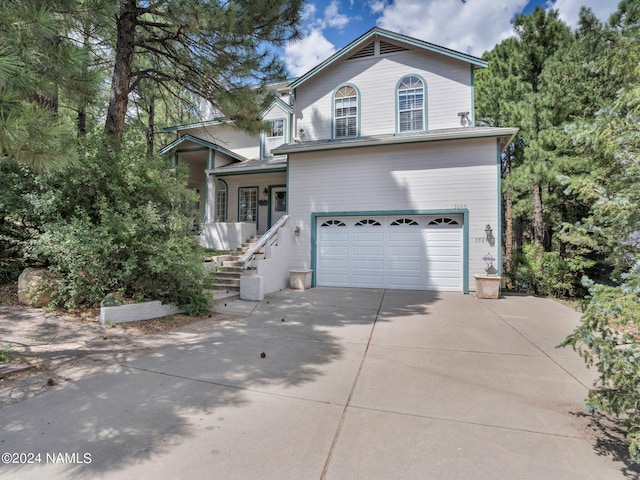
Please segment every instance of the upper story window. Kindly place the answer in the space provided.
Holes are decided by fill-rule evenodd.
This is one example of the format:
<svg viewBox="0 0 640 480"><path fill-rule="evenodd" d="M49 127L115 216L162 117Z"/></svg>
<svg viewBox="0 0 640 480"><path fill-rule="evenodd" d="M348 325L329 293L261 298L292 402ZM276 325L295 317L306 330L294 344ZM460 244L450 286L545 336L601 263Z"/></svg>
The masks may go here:
<svg viewBox="0 0 640 480"><path fill-rule="evenodd" d="M284 144L285 140L285 119L278 119L270 121L270 131L265 132L265 136L264 151L265 157L270 157L274 155L270 152L274 149Z"/></svg>
<svg viewBox="0 0 640 480"><path fill-rule="evenodd" d="M421 131L425 130L425 101L424 97L425 89L424 83L418 76L409 76L402 79L398 85L397 91L398 93L398 132L405 132Z"/></svg>
<svg viewBox="0 0 640 480"><path fill-rule="evenodd" d="M356 137L358 130L358 92L353 86L343 86L338 89L334 96L334 138L341 138Z"/></svg>

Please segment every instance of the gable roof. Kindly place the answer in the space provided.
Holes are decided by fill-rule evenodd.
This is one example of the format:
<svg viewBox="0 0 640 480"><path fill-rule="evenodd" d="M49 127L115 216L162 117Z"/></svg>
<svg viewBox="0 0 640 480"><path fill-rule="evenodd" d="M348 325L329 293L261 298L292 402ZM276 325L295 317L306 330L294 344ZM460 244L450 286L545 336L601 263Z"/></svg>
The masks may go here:
<svg viewBox="0 0 640 480"><path fill-rule="evenodd" d="M477 68L484 68L488 66L488 62L477 57L443 47L424 41L404 35L375 27L367 32L297 79L292 82L290 88L296 88L328 67L337 61L351 54L356 50L377 37L385 38L393 41L402 43L428 51L438 53L470 64Z"/></svg>
<svg viewBox="0 0 640 480"><path fill-rule="evenodd" d="M293 114L293 109L290 105L286 103L281 99L277 97L276 97L274 101L266 108L260 113L260 116L263 117L275 106L279 106L282 110L289 114Z"/></svg>
<svg viewBox="0 0 640 480"><path fill-rule="evenodd" d="M166 154L181 144L188 141L216 151L218 151L230 157L239 161L245 161L246 157L240 155L224 147L222 147L216 144L188 134L180 137L161 149L158 154Z"/></svg>

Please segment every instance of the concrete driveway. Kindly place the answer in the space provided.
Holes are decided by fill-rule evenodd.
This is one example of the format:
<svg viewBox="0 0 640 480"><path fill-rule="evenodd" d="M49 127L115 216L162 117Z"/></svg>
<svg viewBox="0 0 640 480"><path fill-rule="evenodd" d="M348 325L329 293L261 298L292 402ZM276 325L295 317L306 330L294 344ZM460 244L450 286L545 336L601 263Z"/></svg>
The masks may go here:
<svg viewBox="0 0 640 480"><path fill-rule="evenodd" d="M317 288L306 291L283 291L269 296L262 302L220 301L218 310L242 315L241 319L151 355L124 364L114 372L99 374L1 410L0 452L28 454L10 459L26 464L0 465L1 478L236 479L557 479L568 480L636 478L640 471L628 462L615 435L584 414L583 402L593 375L572 350L554 348L577 323L580 315L552 300L520 296L491 301L454 293Z"/></svg>

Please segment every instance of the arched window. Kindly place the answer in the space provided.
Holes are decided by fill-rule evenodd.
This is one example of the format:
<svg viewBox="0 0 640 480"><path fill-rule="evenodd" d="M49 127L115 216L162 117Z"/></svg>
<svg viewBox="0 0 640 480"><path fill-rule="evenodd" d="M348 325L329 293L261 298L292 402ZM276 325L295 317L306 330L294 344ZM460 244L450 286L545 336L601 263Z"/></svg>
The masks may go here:
<svg viewBox="0 0 640 480"><path fill-rule="evenodd" d="M342 138L357 137L358 133L358 92L354 87L346 85L339 88L334 95L334 138Z"/></svg>
<svg viewBox="0 0 640 480"><path fill-rule="evenodd" d="M227 222L227 205L228 191L227 184L223 180L219 179L217 183L216 194L216 218L215 216L217 222Z"/></svg>
<svg viewBox="0 0 640 480"><path fill-rule="evenodd" d="M424 83L418 76L409 76L402 78L397 87L398 97L397 105L398 107L398 131L401 132L425 131L425 87Z"/></svg>

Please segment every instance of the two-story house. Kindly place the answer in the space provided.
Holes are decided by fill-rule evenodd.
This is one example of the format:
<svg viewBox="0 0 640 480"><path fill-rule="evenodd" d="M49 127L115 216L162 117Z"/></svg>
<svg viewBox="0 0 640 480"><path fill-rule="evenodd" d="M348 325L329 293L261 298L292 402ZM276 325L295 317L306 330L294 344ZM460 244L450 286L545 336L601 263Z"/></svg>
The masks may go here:
<svg viewBox="0 0 640 480"><path fill-rule="evenodd" d="M486 272L488 258L495 258L491 266L500 274L500 249L501 213L500 188L502 152L518 130L514 128L475 127L474 110L474 71L488 65L482 59L375 27L294 81L274 86L278 99L262 114L272 128L259 136L248 135L227 122L209 122L172 128L179 137L162 151L189 165L191 185L200 191L204 226L202 243L210 247L233 248L253 233L263 234L284 215L285 221L278 234L278 247L257 263L258 273L266 276L265 292L287 286L289 269L311 269L314 286L334 286L433 290L469 292L474 289L473 274Z"/></svg>

